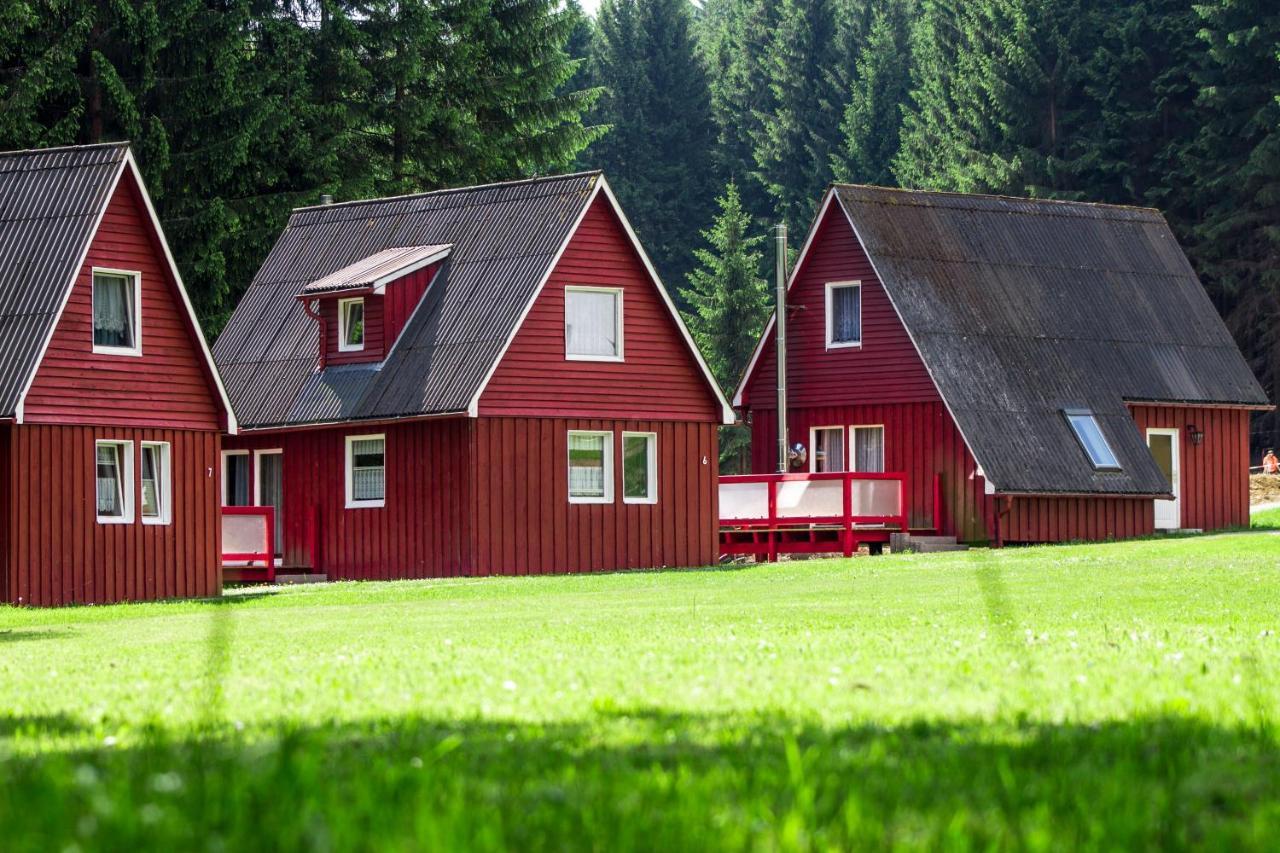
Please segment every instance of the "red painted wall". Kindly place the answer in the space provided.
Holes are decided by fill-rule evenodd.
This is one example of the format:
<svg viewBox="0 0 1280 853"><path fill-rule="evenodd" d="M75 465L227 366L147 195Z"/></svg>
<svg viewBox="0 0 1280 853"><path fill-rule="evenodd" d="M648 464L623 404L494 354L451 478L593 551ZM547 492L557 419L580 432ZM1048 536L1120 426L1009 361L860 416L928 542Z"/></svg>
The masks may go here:
<svg viewBox="0 0 1280 853"><path fill-rule="evenodd" d="M439 269L440 264L433 264L402 277L388 284L384 299L384 338L389 352L413 314L434 277Z"/></svg>
<svg viewBox="0 0 1280 853"><path fill-rule="evenodd" d="M1181 527L1210 530L1249 524L1248 448L1250 411L1239 409L1145 405L1131 405L1131 410L1142 433L1151 428L1177 428L1179 432L1181 471ZM1187 426L1192 424L1204 432L1203 442L1198 446L1191 442Z"/></svg>
<svg viewBox="0 0 1280 853"><path fill-rule="evenodd" d="M418 270L388 284L382 295L363 294L365 315L365 345L361 351L342 352L339 345L339 303L346 295L327 296L319 300L318 312L325 322L325 335L326 363L334 365L380 362L388 354L419 303L439 266L438 264Z"/></svg>
<svg viewBox="0 0 1280 853"><path fill-rule="evenodd" d="M791 443L801 442L812 452L810 429L818 426L884 425L886 471L907 474L909 524L916 529L932 529L935 524L933 482L935 474L941 474L942 506L939 521L943 535L953 535L962 541L985 541L989 538L990 500L984 493L984 481L976 472L976 464L942 403L899 404L851 406L817 406L789 409L788 431ZM768 474L776 469L776 417L772 409L752 413L752 471Z"/></svg>
<svg viewBox="0 0 1280 853"><path fill-rule="evenodd" d="M593 203L491 379L480 401L480 415L500 415L718 421L718 403L606 198L600 197ZM624 363L570 361L565 359L564 292L565 285L595 285L624 289L623 334Z"/></svg>
<svg viewBox="0 0 1280 853"><path fill-rule="evenodd" d="M25 423L47 423L152 426L180 429L217 429L225 425L214 386L149 221L135 182L127 170L111 201L24 404ZM92 350L92 267L141 271L142 304L141 357L94 354Z"/></svg>
<svg viewBox="0 0 1280 853"><path fill-rule="evenodd" d="M1154 502L1150 499L1121 498L1015 497L1006 503L997 499L996 507L1002 510L996 532L1005 543L1035 543L1121 539L1154 533Z"/></svg>
<svg viewBox="0 0 1280 853"><path fill-rule="evenodd" d="M29 605L58 605L214 595L220 591L220 528L218 490L219 434L208 431L46 425L8 427L0 438L4 443L4 524L5 601ZM170 525L145 525L140 518L140 452L135 443L134 464L135 522L128 524L99 524L96 519L95 441L101 439L168 441L171 445L173 511Z"/></svg>
<svg viewBox="0 0 1280 853"><path fill-rule="evenodd" d="M940 396L842 211L834 201L818 226L817 234L788 294L788 404L795 407L928 402L940 402ZM825 310L825 286L827 282L861 280L862 286L863 345L859 348L826 349ZM776 355L771 332L743 396L743 405L755 409L775 409Z"/></svg>
<svg viewBox="0 0 1280 853"><path fill-rule="evenodd" d="M481 418L476 423L475 492L478 573L539 574L714 564L718 560L717 451L716 425L709 423L543 418ZM567 434L570 429L613 430L615 501L605 504L575 504L568 501ZM654 504L626 504L622 499L622 435L623 431L657 432L658 501Z"/></svg>
<svg viewBox="0 0 1280 853"><path fill-rule="evenodd" d="M470 443L474 424L457 418L267 434L250 434L227 438L226 449L282 449L284 568L324 572L332 579L383 579L467 575L472 564ZM380 433L386 436L386 500L383 508L345 509L345 436ZM318 560L312 560L311 543L318 544Z"/></svg>

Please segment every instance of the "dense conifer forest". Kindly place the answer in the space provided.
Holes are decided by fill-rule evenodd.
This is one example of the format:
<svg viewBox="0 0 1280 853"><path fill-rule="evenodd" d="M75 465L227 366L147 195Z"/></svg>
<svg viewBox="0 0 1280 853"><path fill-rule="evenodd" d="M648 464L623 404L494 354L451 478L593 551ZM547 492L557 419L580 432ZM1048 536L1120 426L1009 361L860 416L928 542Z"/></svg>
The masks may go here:
<svg viewBox="0 0 1280 853"><path fill-rule="evenodd" d="M769 308L762 237L772 222L788 221L796 248L823 189L832 180L1156 206L1167 216L1271 398L1280 397L1280 5L1264 0L709 0L604 0L593 17L566 0L0 0L0 149L132 139L189 287L211 336L218 332L293 208L330 194L341 200L587 168L604 168L669 287L676 292L721 382L733 386ZM1260 418L1255 439L1280 444L1280 419Z"/></svg>

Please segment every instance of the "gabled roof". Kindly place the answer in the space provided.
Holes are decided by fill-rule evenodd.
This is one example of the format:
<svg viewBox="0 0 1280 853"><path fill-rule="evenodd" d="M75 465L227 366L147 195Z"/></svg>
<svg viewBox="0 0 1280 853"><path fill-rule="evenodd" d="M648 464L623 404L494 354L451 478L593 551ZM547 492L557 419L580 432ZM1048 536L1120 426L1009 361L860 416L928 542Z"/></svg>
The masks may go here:
<svg viewBox="0 0 1280 853"><path fill-rule="evenodd" d="M825 201L839 204L990 486L1001 493L1164 494L1169 490L1125 404L1142 401L1184 404L1267 406L1267 400L1161 214L1147 208L838 185ZM1095 471L1077 445L1063 414L1064 409L1088 409L1095 414L1120 461L1121 471Z"/></svg>
<svg viewBox="0 0 1280 853"><path fill-rule="evenodd" d="M297 209L213 348L243 424L263 428L358 420L378 420L454 414L475 416L480 395L591 203L601 194L612 204L728 419L733 414L600 172L591 172L396 197ZM318 336L298 297L306 287L394 247L448 245L450 255L382 364L317 367Z"/></svg>
<svg viewBox="0 0 1280 853"><path fill-rule="evenodd" d="M396 279L441 260L448 255L452 247L448 244L400 247L382 250L315 281L307 284L302 291L302 296L313 296L360 290L376 290Z"/></svg>
<svg viewBox="0 0 1280 853"><path fill-rule="evenodd" d="M132 173L181 299L193 335L198 341L232 433L236 428L235 417L142 178L127 142L0 152L0 416L22 420L22 405L67 302L113 194L126 170Z"/></svg>

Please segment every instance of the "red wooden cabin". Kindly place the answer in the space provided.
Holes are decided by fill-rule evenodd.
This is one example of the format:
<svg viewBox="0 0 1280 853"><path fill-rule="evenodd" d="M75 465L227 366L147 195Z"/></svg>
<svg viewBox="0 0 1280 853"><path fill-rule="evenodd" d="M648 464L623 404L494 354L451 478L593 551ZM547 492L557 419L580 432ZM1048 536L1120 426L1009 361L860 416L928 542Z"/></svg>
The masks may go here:
<svg viewBox="0 0 1280 853"><path fill-rule="evenodd" d="M1179 528L1211 529L1248 524L1247 450L1249 412L1270 406L1160 213L1151 209L836 185L826 195L788 282L788 441L804 445L809 471L905 472L909 525L970 542L1039 542L1120 538ZM776 471L777 441L775 325L771 319L734 401L751 424L753 471Z"/></svg>
<svg viewBox="0 0 1280 853"><path fill-rule="evenodd" d="M213 595L221 590L217 475L222 433L237 429L227 399L135 162L124 143L0 154L0 600L19 604L48 605Z"/></svg>
<svg viewBox="0 0 1280 853"><path fill-rule="evenodd" d="M298 209L214 347L243 428L224 450L224 499L228 505L269 505L276 509L281 571L350 579L576 571L710 564L718 557L716 509L717 427L733 416L602 175L590 173Z"/></svg>

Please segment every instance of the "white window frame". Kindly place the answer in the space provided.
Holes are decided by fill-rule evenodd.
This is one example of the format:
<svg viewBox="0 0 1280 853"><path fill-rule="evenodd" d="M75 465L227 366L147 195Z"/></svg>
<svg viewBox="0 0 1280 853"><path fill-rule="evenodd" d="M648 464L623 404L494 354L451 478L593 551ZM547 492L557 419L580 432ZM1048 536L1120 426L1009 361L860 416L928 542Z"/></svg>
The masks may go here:
<svg viewBox="0 0 1280 853"><path fill-rule="evenodd" d="M134 483L138 473L135 466L133 441L117 439L95 439L93 465L95 514L97 511L98 499L97 488L97 452L99 447L106 445L115 446L121 449L120 460L121 495L123 503L121 516L110 516L96 515L98 524L132 524L134 520Z"/></svg>
<svg viewBox="0 0 1280 853"><path fill-rule="evenodd" d="M1119 471L1123 470L1122 466L1095 413L1087 409L1063 409L1062 413L1073 436L1077 440L1077 445L1096 471ZM1106 451L1112 461L1101 463L1094 459L1092 454L1076 427L1073 419L1079 417L1091 420Z"/></svg>
<svg viewBox="0 0 1280 853"><path fill-rule="evenodd" d="M862 284L860 280L829 282L825 284L825 342L827 350L847 348L861 348L864 335L865 318L863 314ZM859 317L859 336L857 341L833 342L833 291L840 288L856 288L858 293L857 297Z"/></svg>
<svg viewBox="0 0 1280 853"><path fill-rule="evenodd" d="M572 491L572 460L570 442L566 440L566 479L568 499L571 504L611 504L615 502L614 489L614 461L613 432L605 430L568 430L567 435L569 439L575 436L604 436L604 480L602 496L575 496Z"/></svg>
<svg viewBox="0 0 1280 853"><path fill-rule="evenodd" d="M881 473L886 469L886 433L883 424L854 424L847 427L846 449L847 469L855 473L878 473L876 472L860 472L856 463L855 443L854 436L856 430L865 429L878 429L881 433Z"/></svg>
<svg viewBox="0 0 1280 853"><path fill-rule="evenodd" d="M172 509L172 449L170 441L140 441L139 462L139 482L142 483L142 459L148 448L157 448L160 452L157 488L157 499L159 514L155 516L146 516L141 500L139 504L139 513L144 524L149 525L168 525L172 523L173 514Z"/></svg>
<svg viewBox="0 0 1280 853"><path fill-rule="evenodd" d="M571 361L605 362L619 363L624 361L624 289L619 287L595 286L565 286L564 320L565 344L565 359ZM615 315L615 338L617 342L617 354L612 356L573 354L569 352L569 317L568 310L569 294L574 292L595 293L611 293L615 295L616 310Z"/></svg>
<svg viewBox="0 0 1280 853"><path fill-rule="evenodd" d="M367 337L367 305L364 296L343 298L338 300L338 348L340 352L360 352L364 350ZM362 335L360 344L356 345L347 343L347 316L346 307L354 303L360 303L362 310Z"/></svg>
<svg viewBox="0 0 1280 853"><path fill-rule="evenodd" d="M841 446L845 461L842 471L848 471L848 442L846 428L842 425L820 425L810 427L809 448L809 467L810 473L819 473L817 466L817 446L816 437L819 432L825 430L839 430Z"/></svg>
<svg viewBox="0 0 1280 853"><path fill-rule="evenodd" d="M90 335L93 354L99 354L135 357L141 357L143 353L142 346L142 308L141 271L108 268L104 267L93 267L91 271L90 292L91 300L90 323ZM133 347L123 347L100 345L94 342L94 327L96 286L94 281L99 274L126 277L133 281Z"/></svg>
<svg viewBox="0 0 1280 853"><path fill-rule="evenodd" d="M658 449L658 436L656 432L644 431L622 431L622 463L623 502L629 504L656 504L658 500L658 467L657 463ZM626 442L628 438L644 438L647 442L647 476L648 494L644 497L629 497L626 493Z"/></svg>
<svg viewBox="0 0 1280 853"><path fill-rule="evenodd" d="M232 450L223 450L221 454L221 463L222 467L220 473L222 506L229 506L228 502L227 481L227 461L228 457L237 456L250 456L250 451L246 449L244 450L234 449ZM249 500L253 501L253 492L257 485L251 482ZM249 467L251 479L256 479L252 472L252 463Z"/></svg>
<svg viewBox="0 0 1280 853"><path fill-rule="evenodd" d="M283 448L254 449L252 466L253 472L252 500L254 506L263 507L261 491L261 457L271 455L283 455ZM384 467L385 465L385 443L384 445Z"/></svg>
<svg viewBox="0 0 1280 853"><path fill-rule="evenodd" d="M350 435L345 437L344 471L345 489L345 507L349 509L380 508L385 506L385 498L387 490L387 446L385 433L377 434ZM380 439L383 443L383 499L359 500L354 499L353 494L354 489L353 446L355 441L371 441Z"/></svg>

